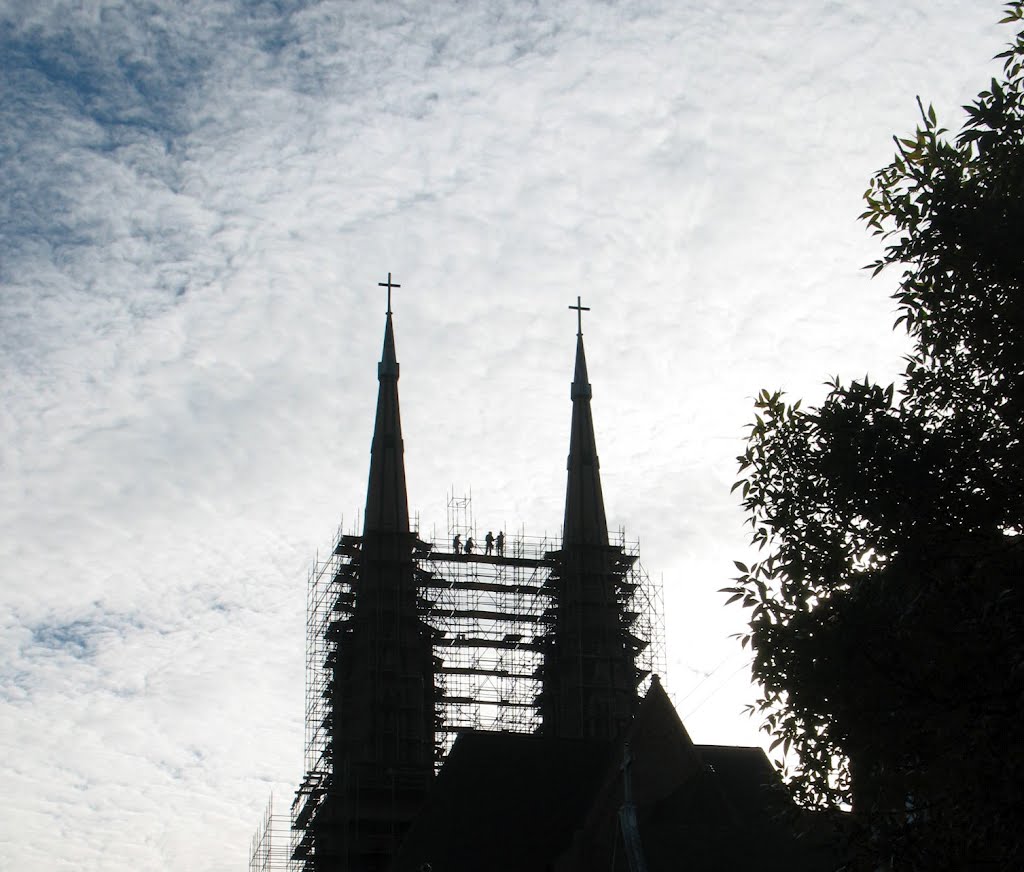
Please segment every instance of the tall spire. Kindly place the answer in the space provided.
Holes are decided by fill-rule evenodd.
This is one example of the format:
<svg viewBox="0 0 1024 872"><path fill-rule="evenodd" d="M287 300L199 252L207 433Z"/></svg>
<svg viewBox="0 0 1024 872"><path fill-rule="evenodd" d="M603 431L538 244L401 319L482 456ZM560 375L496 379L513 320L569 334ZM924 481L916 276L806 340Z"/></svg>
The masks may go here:
<svg viewBox="0 0 1024 872"><path fill-rule="evenodd" d="M623 579L632 561L619 545L610 547L591 409L592 390L588 378L582 331L582 312L587 310L578 298L574 309L578 314L575 371L571 389L572 415L562 549L553 555L557 561L547 584L555 599L554 628L546 642L540 705L544 732L553 736L615 738L624 728L636 707L639 676L635 661L637 641L630 632L631 618L625 608L629 586Z"/></svg>
<svg viewBox="0 0 1024 872"><path fill-rule="evenodd" d="M578 326L574 377L571 388L572 414L570 446L567 464L568 476L563 531L564 545L608 545L608 531L599 470L600 466L597 451L591 408L592 389L588 377L582 331L582 312L590 309L582 306L578 296L577 305L568 307L578 312Z"/></svg>
<svg viewBox="0 0 1024 872"><path fill-rule="evenodd" d="M387 313L381 361L378 365L378 379L379 383L375 425L371 446L371 459L364 517L364 531L368 533L389 532L409 533L409 518L398 392L399 366L396 355L393 323L390 308L390 287L398 287L390 284L389 273L389 309Z"/></svg>
<svg viewBox="0 0 1024 872"><path fill-rule="evenodd" d="M335 597L323 642L327 651L330 740L324 756L330 761L331 773L322 786L327 795L317 807L309 829L313 834L313 872L377 872L390 867L391 858L427 791L433 772L436 723L433 634L418 613L417 572L413 554L416 540L410 529L398 392L399 375L390 294L395 285L388 274L388 299L383 348L378 370L378 396L362 537L342 537L335 553L344 558L326 597Z"/></svg>

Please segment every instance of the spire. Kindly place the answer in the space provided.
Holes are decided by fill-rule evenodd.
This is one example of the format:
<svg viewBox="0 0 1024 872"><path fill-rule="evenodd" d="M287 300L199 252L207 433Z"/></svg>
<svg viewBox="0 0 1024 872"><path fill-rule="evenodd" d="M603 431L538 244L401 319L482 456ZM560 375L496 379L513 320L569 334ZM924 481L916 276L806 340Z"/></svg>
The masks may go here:
<svg viewBox="0 0 1024 872"><path fill-rule="evenodd" d="M547 583L554 595L554 629L545 641L542 690L540 699L544 733L557 736L614 738L621 734L636 708L639 676L635 661L637 647L629 629L632 621L626 609L630 585L623 580L632 562L620 546L610 546L601 485L591 405L592 390L588 379L581 320L584 308L577 298L578 324L575 371L571 390L572 416L563 539L552 574Z"/></svg>
<svg viewBox="0 0 1024 872"><path fill-rule="evenodd" d="M563 532L564 545L608 545L608 532L600 478L595 436L590 403L593 393L588 378L581 323L582 311L588 311L588 307L582 307L578 298L577 305L568 307L578 311L578 327L574 378L571 386L572 416L570 446L567 464L568 475Z"/></svg>
<svg viewBox="0 0 1024 872"><path fill-rule="evenodd" d="M437 692L434 675L433 632L418 615L417 570L413 552L416 540L410 529L398 391L399 374L390 296L396 286L387 275L388 302L382 354L378 369L378 394L362 537L342 537L335 552L344 559L325 598L334 600L322 642L327 653L324 665L329 677L324 693L331 706L323 722L329 738L323 756L330 768L320 787L324 797L314 808L307 834L312 834L305 866L323 872L390 869L393 853L425 796L433 774Z"/></svg>
<svg viewBox="0 0 1024 872"><path fill-rule="evenodd" d="M409 533L409 518L398 393L399 366L396 355L393 323L390 308L390 289L395 286L388 275L388 303L382 357L378 367L379 386L375 424L371 447L371 459L364 518L364 533L396 532Z"/></svg>

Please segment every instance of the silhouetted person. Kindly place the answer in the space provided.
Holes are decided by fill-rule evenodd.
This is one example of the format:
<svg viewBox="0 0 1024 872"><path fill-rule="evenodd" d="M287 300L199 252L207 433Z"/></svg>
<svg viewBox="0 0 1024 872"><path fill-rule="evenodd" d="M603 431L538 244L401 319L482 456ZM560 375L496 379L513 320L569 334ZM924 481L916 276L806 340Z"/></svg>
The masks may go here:
<svg viewBox="0 0 1024 872"><path fill-rule="evenodd" d="M499 533L495 541L497 549L497 553L500 557L504 555L504 547L505 539L503 531L499 531Z"/></svg>
<svg viewBox="0 0 1024 872"><path fill-rule="evenodd" d="M465 554L471 554L474 546L474 542L471 536L470 538L467 539L465 546Z"/></svg>
<svg viewBox="0 0 1024 872"><path fill-rule="evenodd" d="M462 552L461 538L461 534L456 534L453 540L453 552L457 554Z"/></svg>
<svg viewBox="0 0 1024 872"><path fill-rule="evenodd" d="M492 554L494 546L494 537L491 531L488 531L485 538L485 554L489 555Z"/></svg>

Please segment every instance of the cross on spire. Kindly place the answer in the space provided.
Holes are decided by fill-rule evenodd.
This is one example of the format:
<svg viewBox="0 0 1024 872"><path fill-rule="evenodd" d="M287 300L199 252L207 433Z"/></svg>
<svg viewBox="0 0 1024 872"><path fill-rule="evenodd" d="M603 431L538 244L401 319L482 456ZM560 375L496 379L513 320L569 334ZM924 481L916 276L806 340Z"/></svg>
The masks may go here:
<svg viewBox="0 0 1024 872"><path fill-rule="evenodd" d="M581 297L577 296L577 304L574 306L570 305L568 308L571 310L576 310L578 317L578 336L582 336L582 311L590 311L590 307L583 307L581 304Z"/></svg>
<svg viewBox="0 0 1024 872"><path fill-rule="evenodd" d="M386 314L390 316L392 314L391 307L391 290L394 288L400 288L402 285L392 282L391 273L390 271L388 274L387 282L382 283L378 283L378 286L387 288L387 310Z"/></svg>

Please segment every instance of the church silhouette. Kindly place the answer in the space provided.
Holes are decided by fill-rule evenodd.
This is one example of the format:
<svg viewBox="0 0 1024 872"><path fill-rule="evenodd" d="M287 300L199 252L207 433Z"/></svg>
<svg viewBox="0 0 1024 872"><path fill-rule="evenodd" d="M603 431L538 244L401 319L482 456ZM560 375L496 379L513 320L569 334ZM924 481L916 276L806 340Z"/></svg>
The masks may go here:
<svg viewBox="0 0 1024 872"><path fill-rule="evenodd" d="M577 328L565 507L561 541L528 542L500 531L499 548L471 549L457 537L450 552L420 539L410 522L398 390L399 374L389 272L385 286L388 298L362 534L339 534L333 553L311 574L307 644L306 771L292 806L284 868L309 872L545 872L701 870L821 870L834 868L831 850L809 815L796 808L761 748L694 745L646 656L653 631L635 551L607 530L582 329L582 301L576 298ZM271 853L258 833L250 869L269 872Z"/></svg>

